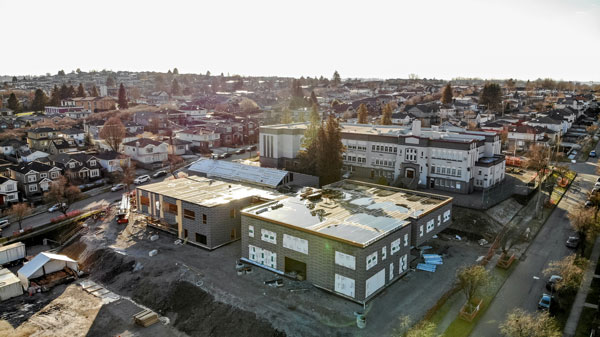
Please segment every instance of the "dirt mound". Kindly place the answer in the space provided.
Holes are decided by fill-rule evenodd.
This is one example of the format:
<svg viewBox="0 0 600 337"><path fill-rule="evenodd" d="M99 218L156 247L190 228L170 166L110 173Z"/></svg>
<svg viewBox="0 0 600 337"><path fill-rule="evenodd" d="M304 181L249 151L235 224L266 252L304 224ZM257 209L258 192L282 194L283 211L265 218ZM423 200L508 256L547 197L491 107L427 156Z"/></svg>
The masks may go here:
<svg viewBox="0 0 600 337"><path fill-rule="evenodd" d="M284 332L274 329L268 321L259 318L253 313L236 308L228 304L216 301L213 296L194 284L178 279L175 265L169 266L162 265L158 268L152 268L151 260L146 259L140 262L145 265L142 272L133 272L136 261L133 257L122 255L110 249L100 249L91 253L82 264L83 268L102 283L111 285L114 289L110 289L122 295L131 296L135 301L148 307L170 318L175 328L191 336L237 336L241 335L254 336L287 336Z"/></svg>

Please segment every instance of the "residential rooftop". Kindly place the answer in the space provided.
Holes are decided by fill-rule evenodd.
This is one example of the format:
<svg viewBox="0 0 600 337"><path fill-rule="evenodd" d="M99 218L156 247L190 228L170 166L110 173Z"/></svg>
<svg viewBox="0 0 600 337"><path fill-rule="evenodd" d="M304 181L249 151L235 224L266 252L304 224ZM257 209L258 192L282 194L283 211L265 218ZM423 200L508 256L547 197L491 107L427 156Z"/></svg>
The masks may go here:
<svg viewBox="0 0 600 337"><path fill-rule="evenodd" d="M230 203L232 201L243 199L249 197L256 197L271 200L282 196L278 193L260 189L197 176L191 176L172 180L166 180L162 182L140 186L136 189L154 193L206 207L213 207Z"/></svg>
<svg viewBox="0 0 600 337"><path fill-rule="evenodd" d="M344 180L325 186L321 189L306 188L294 196L284 196L278 200L244 209L242 213L248 216L328 238L361 247L365 247L395 231L409 225L412 219L417 219L442 206L451 202L452 198L444 196L348 180Z"/></svg>

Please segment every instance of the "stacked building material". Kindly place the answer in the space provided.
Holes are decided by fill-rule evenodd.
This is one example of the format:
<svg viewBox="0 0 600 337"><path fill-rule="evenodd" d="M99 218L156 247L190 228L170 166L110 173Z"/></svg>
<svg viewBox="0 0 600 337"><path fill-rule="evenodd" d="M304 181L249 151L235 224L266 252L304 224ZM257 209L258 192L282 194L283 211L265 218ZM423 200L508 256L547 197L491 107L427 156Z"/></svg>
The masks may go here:
<svg viewBox="0 0 600 337"><path fill-rule="evenodd" d="M158 315L154 312L148 309L146 309L138 313L133 316L135 323L141 326L146 327L150 326L157 322L158 322Z"/></svg>

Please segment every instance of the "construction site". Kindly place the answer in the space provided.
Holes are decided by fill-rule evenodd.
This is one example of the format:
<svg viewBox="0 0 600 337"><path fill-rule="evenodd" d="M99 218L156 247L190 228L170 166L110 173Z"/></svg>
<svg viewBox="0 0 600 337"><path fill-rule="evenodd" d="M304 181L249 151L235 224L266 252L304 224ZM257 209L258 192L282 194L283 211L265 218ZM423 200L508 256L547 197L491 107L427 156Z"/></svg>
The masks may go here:
<svg viewBox="0 0 600 337"><path fill-rule="evenodd" d="M453 285L456 268L473 263L486 254L487 248L474 241L443 232L431 239L427 252L443 256L443 264L434 272L415 270L418 261L411 265L410 271L364 306L327 292L304 281L289 279L258 267L235 268L242 254L240 239L212 251L200 248L149 225L149 219L143 215L131 212L128 223L117 224L119 207L113 203L101 218L88 218L70 242L55 251L78 262L80 276L70 282L53 287L47 291L12 298L0 303L0 336L61 335L83 336L237 336L241 333L252 336L380 336L391 335L398 331L409 312L412 320L419 320L443 293ZM357 325L357 313L367 318L361 329Z"/></svg>

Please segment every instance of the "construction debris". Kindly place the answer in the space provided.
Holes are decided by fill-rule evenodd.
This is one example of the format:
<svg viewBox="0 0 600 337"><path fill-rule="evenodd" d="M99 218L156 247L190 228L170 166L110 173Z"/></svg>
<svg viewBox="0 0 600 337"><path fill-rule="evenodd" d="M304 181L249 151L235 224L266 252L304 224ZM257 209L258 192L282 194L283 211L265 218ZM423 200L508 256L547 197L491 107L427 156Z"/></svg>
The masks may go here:
<svg viewBox="0 0 600 337"><path fill-rule="evenodd" d="M154 236L153 234L150 238L150 241L156 241L160 238L159 237L156 233Z"/></svg>
<svg viewBox="0 0 600 337"><path fill-rule="evenodd" d="M436 265L421 263L419 263L416 268L417 270L421 270L431 272L435 272L436 270Z"/></svg>
<svg viewBox="0 0 600 337"><path fill-rule="evenodd" d="M151 250L149 253L150 258L151 257L157 255L158 252L157 249L153 249L155 250Z"/></svg>
<svg viewBox="0 0 600 337"><path fill-rule="evenodd" d="M134 320L135 323L141 326L146 327L150 326L154 324L159 321L158 315L154 312L148 309L146 309L139 312L133 316Z"/></svg>
<svg viewBox="0 0 600 337"><path fill-rule="evenodd" d="M283 285L283 279L279 278L276 279L267 281L263 281L265 282L263 283L272 287L282 287Z"/></svg>

